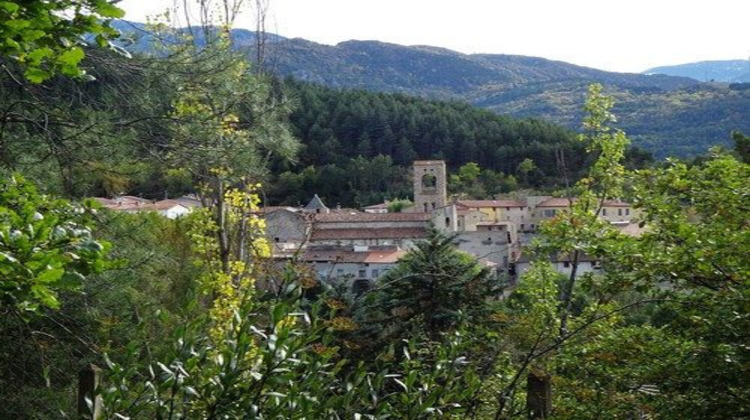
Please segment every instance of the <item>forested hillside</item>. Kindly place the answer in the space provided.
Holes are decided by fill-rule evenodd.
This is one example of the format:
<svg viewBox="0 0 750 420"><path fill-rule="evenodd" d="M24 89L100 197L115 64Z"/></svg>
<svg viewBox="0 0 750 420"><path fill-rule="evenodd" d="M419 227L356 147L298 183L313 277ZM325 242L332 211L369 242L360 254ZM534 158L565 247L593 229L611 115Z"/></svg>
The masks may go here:
<svg viewBox="0 0 750 420"><path fill-rule="evenodd" d="M539 118L577 131L586 87L595 82L604 84L617 99L615 110L619 116L618 126L630 134L634 144L642 147L659 157L704 154L710 146L729 143L729 133L733 130L750 131L750 92L718 84L702 84L693 79L672 76L613 73L535 57L504 55L467 55L435 47L406 46L370 41L348 41L335 46L327 46L299 39L285 39L269 45L269 68L282 74L332 87L361 88L376 91L398 92L425 97L458 100L504 115Z"/></svg>
<svg viewBox="0 0 750 420"><path fill-rule="evenodd" d="M374 93L361 90L337 90L287 79L285 85L295 105L289 121L304 147L299 155L297 169L282 173L269 192L269 197L274 203L297 204L309 199L311 190L317 192L326 202L348 206L362 206L375 203L385 198L406 197L410 194L409 168L414 159L444 159L452 172L468 162L474 162L487 171L485 176L493 178L494 193L507 192L520 180L519 163L531 158L536 168L523 178L522 187L552 188L563 184L557 158L561 152L574 179L586 165L583 147L570 130L536 119L521 120L502 116L458 102L429 101L399 94ZM633 164L640 164L649 156L635 150L630 156Z"/></svg>
<svg viewBox="0 0 750 420"><path fill-rule="evenodd" d="M255 173L264 184L271 204L295 204L306 201L316 192L329 202L346 206L367 206L385 198L406 197L410 191L408 169L414 159L444 158L452 171L469 162L477 162L503 191L523 186L552 188L561 185L556 153L563 153L573 178L584 166L583 147L569 130L536 119L520 120L498 115L458 102L431 101L402 95L331 89L290 80L273 82L271 90L278 98L280 109L291 109L287 123L303 148L292 161L285 158L290 154L277 144L262 145L268 150L281 150L270 169ZM180 80L161 59L146 57L126 58L110 52L91 50L82 66L97 80L86 82L55 78L42 87L17 81L4 73L0 78L5 95L0 100L9 112L2 138L14 138L14 142L3 142L2 165L9 170L21 170L50 190L68 196L108 196L124 193L156 198L194 191L190 175L183 170L164 166L178 125L171 115L176 91L171 86ZM535 169L521 179L517 166L526 159L534 160ZM253 119L253 110L248 106L240 108L243 117ZM634 164L646 157L641 152L633 154Z"/></svg>
<svg viewBox="0 0 750 420"><path fill-rule="evenodd" d="M374 41L347 41L334 46L320 44L298 38L290 39L270 34L264 44L264 67L279 75L336 88L349 88L401 93L433 99L457 100L487 109L501 115L538 118L578 131L586 86L592 83L602 83L617 100L618 126L629 133L635 145L642 147L658 157L675 156L683 157L703 154L713 145L728 145L731 130L750 131L750 91L721 84L706 84L689 77L659 74L614 73L536 57L496 54L464 54L441 48L426 46L404 46ZM118 28L135 42L126 48L142 52L152 51L154 38L138 24L119 22ZM256 38L252 31L234 30L235 47L252 60L257 59Z"/></svg>

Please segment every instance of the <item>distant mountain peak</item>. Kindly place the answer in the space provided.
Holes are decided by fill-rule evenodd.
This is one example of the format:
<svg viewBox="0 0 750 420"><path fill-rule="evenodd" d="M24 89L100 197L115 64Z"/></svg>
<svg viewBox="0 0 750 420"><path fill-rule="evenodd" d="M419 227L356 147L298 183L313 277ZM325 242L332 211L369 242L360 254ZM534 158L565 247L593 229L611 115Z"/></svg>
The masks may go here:
<svg viewBox="0 0 750 420"><path fill-rule="evenodd" d="M348 40L332 46L297 38L291 39L268 33L270 59L266 61L271 71L305 81L337 88L350 88L384 92L393 92L436 99L460 100L498 113L519 117L541 118L575 129L579 128L587 85L601 82L615 98L620 124L636 143L652 151L658 156L703 153L707 146L727 141L730 130L750 131L750 90L733 89L726 85L704 84L707 63L692 63L683 67L698 66L701 76L668 71L668 66L651 69L646 74L610 72L539 57L504 54L465 54L444 48L423 45L407 46L374 40ZM241 30L233 32L239 48L252 60L254 56L253 31ZM740 68L747 60L731 60L723 63ZM739 72L731 82L750 75L750 68L746 67L746 76Z"/></svg>
<svg viewBox="0 0 750 420"><path fill-rule="evenodd" d="M750 60L738 59L740 60L716 60L695 62L675 65L655 67L647 70L642 73L647 74L658 74L687 77L703 82L707 82L711 81L728 83L739 82L750 83Z"/></svg>

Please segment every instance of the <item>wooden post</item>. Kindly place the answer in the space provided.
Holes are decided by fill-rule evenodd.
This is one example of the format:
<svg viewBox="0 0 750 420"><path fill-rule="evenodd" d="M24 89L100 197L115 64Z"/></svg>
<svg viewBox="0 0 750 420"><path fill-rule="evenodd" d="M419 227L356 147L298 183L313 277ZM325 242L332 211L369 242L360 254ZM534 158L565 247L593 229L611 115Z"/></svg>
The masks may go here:
<svg viewBox="0 0 750 420"><path fill-rule="evenodd" d="M96 390L99 385L101 369L93 363L79 370L78 379L78 412L79 418L84 419L98 420L102 418L101 397L96 396ZM87 404L87 398L91 402Z"/></svg>
<svg viewBox="0 0 750 420"><path fill-rule="evenodd" d="M532 372L528 373L527 384L527 411L529 419L545 419L549 417L551 410L551 383L549 375L541 373Z"/></svg>

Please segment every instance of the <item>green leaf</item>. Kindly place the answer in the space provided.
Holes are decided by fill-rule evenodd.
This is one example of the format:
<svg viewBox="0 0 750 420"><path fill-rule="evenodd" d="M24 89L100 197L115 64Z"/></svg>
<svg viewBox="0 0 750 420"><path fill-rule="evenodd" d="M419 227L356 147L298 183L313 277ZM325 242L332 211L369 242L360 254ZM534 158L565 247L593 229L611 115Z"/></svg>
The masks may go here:
<svg viewBox="0 0 750 420"><path fill-rule="evenodd" d="M33 30L27 30L22 33L22 37L25 42L30 42L35 41L45 36L46 34L44 31L36 29L31 29Z"/></svg>
<svg viewBox="0 0 750 420"><path fill-rule="evenodd" d="M0 1L0 9L3 9L11 13L17 12L19 8L18 4L12 2L4 1Z"/></svg>
<svg viewBox="0 0 750 420"><path fill-rule="evenodd" d="M66 271L62 268L54 268L56 269L51 269L43 272L36 277L36 281L43 284L47 284L55 282L61 278Z"/></svg>
<svg viewBox="0 0 750 420"><path fill-rule="evenodd" d="M96 12L101 16L107 18L121 18L125 16L125 11L111 4L106 1L98 1L96 7Z"/></svg>
<svg viewBox="0 0 750 420"><path fill-rule="evenodd" d="M46 287L37 284L31 287L32 292L42 304L49 307L53 309L59 309L60 304L56 297L52 291Z"/></svg>
<svg viewBox="0 0 750 420"><path fill-rule="evenodd" d="M74 47L60 55L57 60L59 63L65 66L76 66L83 59L85 55L83 51L80 47Z"/></svg>
<svg viewBox="0 0 750 420"><path fill-rule="evenodd" d="M9 28L17 31L24 28L28 27L32 24L28 20L18 19L13 19L7 21L3 23L3 25Z"/></svg>
<svg viewBox="0 0 750 420"><path fill-rule="evenodd" d="M30 52L27 57L31 61L35 63L39 62L43 59L52 55L53 51L49 48L39 48Z"/></svg>
<svg viewBox="0 0 750 420"><path fill-rule="evenodd" d="M46 71L40 68L36 67L30 67L23 73L26 79L33 83L41 83L50 77L50 74Z"/></svg>

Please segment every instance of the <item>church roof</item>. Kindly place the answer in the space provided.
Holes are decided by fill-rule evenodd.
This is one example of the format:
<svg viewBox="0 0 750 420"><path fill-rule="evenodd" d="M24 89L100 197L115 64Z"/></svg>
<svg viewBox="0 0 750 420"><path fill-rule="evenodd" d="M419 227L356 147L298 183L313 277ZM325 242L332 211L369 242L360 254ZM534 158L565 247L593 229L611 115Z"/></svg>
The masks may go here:
<svg viewBox="0 0 750 420"><path fill-rule="evenodd" d="M310 201L304 208L305 210L312 211L317 211L321 210L326 212L329 210L322 201L316 193L313 198Z"/></svg>

